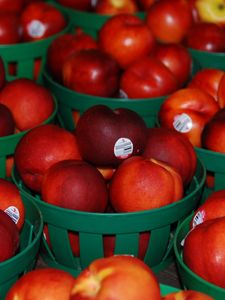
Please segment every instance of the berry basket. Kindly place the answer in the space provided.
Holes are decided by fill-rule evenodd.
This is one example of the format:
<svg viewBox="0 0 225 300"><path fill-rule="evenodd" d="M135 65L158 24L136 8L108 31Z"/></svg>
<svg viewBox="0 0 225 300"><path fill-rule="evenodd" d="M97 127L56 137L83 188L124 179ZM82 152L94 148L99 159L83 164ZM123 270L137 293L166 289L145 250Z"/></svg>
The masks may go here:
<svg viewBox="0 0 225 300"><path fill-rule="evenodd" d="M70 8L57 3L57 0L50 0L50 2L55 3L53 4L57 7L66 14L67 14L73 26L80 28L86 32L96 38L97 32L102 26L111 16L109 15L104 15L98 14L94 12L81 11ZM145 13L143 12L139 12L135 15L143 19L145 18Z"/></svg>
<svg viewBox="0 0 225 300"><path fill-rule="evenodd" d="M181 281L185 289L190 289L199 291L207 294L214 298L216 300L224 300L225 298L225 289L224 289L213 284L208 282L200 277L190 270L187 265L183 262L182 253L182 241L185 237L190 229L190 227L189 227L191 219L193 215L189 215L185 220L179 224L175 233L174 242L174 249L178 270L178 272L181 279Z"/></svg>
<svg viewBox="0 0 225 300"><path fill-rule="evenodd" d="M198 148L196 147L195 149L198 156L202 161L205 167L207 172L213 176L213 182L212 186L205 185L204 189L203 194L202 200L207 199L206 198L212 191L216 191L221 189L225 189L225 154L220 153L208 150L202 148Z"/></svg>
<svg viewBox="0 0 225 300"><path fill-rule="evenodd" d="M21 131L21 132L10 135L4 137L0 137L0 178L3 178L10 177L9 174L7 176L7 168L10 163L10 158L13 156L16 146L21 138L26 134L28 130L24 131ZM55 122L57 115L58 111L58 107L56 99L55 102L55 108L52 114L48 119L43 122L43 124L46 124Z"/></svg>
<svg viewBox="0 0 225 300"><path fill-rule="evenodd" d="M164 296L168 294L180 291L181 290L174 287L168 285L162 284L160 284L160 288L162 296Z"/></svg>
<svg viewBox="0 0 225 300"><path fill-rule="evenodd" d="M81 270L88 266L91 262L97 258L104 257L104 251L103 240L105 235L113 235L115 238L115 248L113 254L128 254L138 256L139 240L141 233L148 233L150 237L148 241L147 248L143 256L143 261L153 269L156 273L165 268L174 260L174 256L172 248L173 234L178 222L192 212L198 204L200 198L206 175L204 166L199 160L197 169L192 181L186 190L184 198L177 202L167 206L157 209L131 213L90 213L66 209L51 205L41 200L40 196L27 189L21 180L16 170L13 171L13 180L20 190L24 197L35 200L43 214L44 222L48 227L48 234L50 238L50 247L43 234L43 236L40 253L47 265L63 269L75 275L79 274ZM68 233L72 231L79 235L79 255L74 255L72 251Z"/></svg>
<svg viewBox="0 0 225 300"><path fill-rule="evenodd" d="M36 263L37 256L39 252L40 244L43 228L43 219L40 211L37 206L35 202L27 199L24 196L23 199L26 213L25 222L23 226L22 230L20 234L20 243L19 250L15 256L5 261L0 263L0 300L4 300L7 292L10 288L17 280L21 276L25 273L31 270L35 267Z"/></svg>
<svg viewBox="0 0 225 300"><path fill-rule="evenodd" d="M70 30L71 26L68 16L65 15L68 20L68 25L62 31L47 38L38 41L21 43L6 45L0 45L0 56L4 60L6 75L7 79L11 79L25 77L25 78L34 79L40 81L41 77L42 70L46 60L46 52L51 42L59 35L67 32Z"/></svg>
<svg viewBox="0 0 225 300"><path fill-rule="evenodd" d="M192 58L196 59L196 60L199 64L201 68L216 68L220 69L225 70L225 53L212 52L196 50L196 49L189 48L189 51L192 56Z"/></svg>

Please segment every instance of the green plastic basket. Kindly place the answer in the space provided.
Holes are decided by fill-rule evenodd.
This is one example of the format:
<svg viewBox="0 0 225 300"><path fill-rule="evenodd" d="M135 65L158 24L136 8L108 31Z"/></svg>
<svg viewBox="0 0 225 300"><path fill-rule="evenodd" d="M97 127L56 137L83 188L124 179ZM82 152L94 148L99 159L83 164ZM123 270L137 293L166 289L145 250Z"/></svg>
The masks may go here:
<svg viewBox="0 0 225 300"><path fill-rule="evenodd" d="M8 80L25 77L25 78L34 79L40 82L43 68L45 64L46 60L46 56L47 50L52 41L58 36L67 32L70 31L71 25L69 18L65 13L65 15L68 21L68 25L60 32L45 39L37 41L6 45L0 45L0 57L2 57L5 66L6 76ZM34 77L34 68L36 60L40 60L40 68L39 74L37 78ZM11 74L10 69L12 63L16 69L16 74Z"/></svg>
<svg viewBox="0 0 225 300"><path fill-rule="evenodd" d="M178 222L189 214L193 210L197 207L198 203L205 180L206 173L203 165L198 160L198 165L196 173L189 187L186 191L185 196L182 200L167 206L157 209L131 213L90 213L77 211L66 209L51 205L41 200L39 195L33 193L28 189L24 185L15 169L13 173L13 180L27 199L34 199L38 205L43 215L44 221L48 226L51 243L51 250L43 236L41 254L47 265L69 271L71 274L76 275L94 260L104 256L103 249L103 235L115 235L116 239L116 245L114 254L129 254L137 256L138 252L139 234L146 231L150 233L150 238L147 250L143 260L148 265L156 272L166 268L174 259L174 255L172 249L173 232L176 227ZM80 257L76 257L73 255L68 238L68 231L79 232Z"/></svg>
<svg viewBox="0 0 225 300"><path fill-rule="evenodd" d="M73 26L76 27L83 29L85 32L93 36L94 37L96 37L98 31L102 26L111 16L109 15L103 15L92 12L81 11L66 7L58 3L57 4L57 0L51 0L50 2L54 3L56 7L60 8L59 9L67 14ZM136 15L142 19L144 19L146 14L147 13L141 12L136 13Z"/></svg>
<svg viewBox="0 0 225 300"><path fill-rule="evenodd" d="M6 161L9 156L13 155L16 147L21 138L28 132L28 130L18 133L14 134L3 137L0 137L0 178L6 178ZM55 108L51 116L41 124L47 124L55 122L57 117L58 110L58 106L57 102L54 97Z"/></svg>
<svg viewBox="0 0 225 300"><path fill-rule="evenodd" d="M162 284L160 284L160 288L162 296L164 296L168 294L180 291L180 289L170 286Z"/></svg>
<svg viewBox="0 0 225 300"><path fill-rule="evenodd" d="M225 298L225 289L219 287L213 284L208 282L197 275L193 272L188 267L183 261L182 254L183 248L181 244L181 242L189 231L190 229L190 222L193 215L194 214L192 214L183 221L177 228L176 233L175 231L174 245L174 249L178 270L178 272L182 283L185 289L190 289L199 291L207 294L214 298L216 300L224 300Z"/></svg>
<svg viewBox="0 0 225 300"><path fill-rule="evenodd" d="M199 63L201 68L216 68L220 69L225 70L225 53L212 52L202 51L190 48L189 47L189 51L193 58Z"/></svg>
<svg viewBox="0 0 225 300"><path fill-rule="evenodd" d="M203 202L212 191L216 191L221 189L225 189L225 154L220 153L196 147L195 149L198 156L202 161L206 169L206 171L211 172L214 176L214 187L210 188L205 185L203 193Z"/></svg>
<svg viewBox="0 0 225 300"><path fill-rule="evenodd" d="M39 253L40 244L43 230L43 218L39 209L35 202L27 199L26 197L23 197L26 213L25 222L22 230L20 234L20 247L18 253L13 257L5 261L0 263L0 300L4 300L7 292L10 288L18 279L21 276L35 267L38 253Z"/></svg>

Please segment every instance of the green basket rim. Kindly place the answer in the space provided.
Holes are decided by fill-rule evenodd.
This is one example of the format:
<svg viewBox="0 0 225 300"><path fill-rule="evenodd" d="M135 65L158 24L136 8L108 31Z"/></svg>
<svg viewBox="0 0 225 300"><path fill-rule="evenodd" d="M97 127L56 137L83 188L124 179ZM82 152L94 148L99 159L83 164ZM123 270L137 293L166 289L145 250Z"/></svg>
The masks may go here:
<svg viewBox="0 0 225 300"><path fill-rule="evenodd" d="M203 148L197 147L195 147L196 151L201 154L205 155L209 155L218 159L225 159L225 153L218 152Z"/></svg>
<svg viewBox="0 0 225 300"><path fill-rule="evenodd" d="M211 56L215 56L219 58L225 58L225 52L212 52L200 50L192 48L189 47L189 49L188 47L189 51L198 55Z"/></svg>
<svg viewBox="0 0 225 300"><path fill-rule="evenodd" d="M7 142L15 140L21 137L27 133L27 132L31 130L32 129L28 129L23 131L2 137L0 137L0 143L3 142ZM58 103L54 95L52 95L53 97L54 105L54 109L51 115L45 120L40 124L36 126L38 126L42 125L47 124L54 120L54 118L56 118L58 111Z"/></svg>
<svg viewBox="0 0 225 300"><path fill-rule="evenodd" d="M178 235L181 229L190 221L194 214L193 212L192 214L185 218L178 226L175 232L174 237L173 246L176 259L184 270L186 270L184 271L193 277L193 278L202 284L203 284L213 289L223 293L225 294L225 289L218 286L214 284L207 281L199 276L190 269L184 262L180 254L177 246L178 240Z"/></svg>
<svg viewBox="0 0 225 300"><path fill-rule="evenodd" d="M27 247L23 250L12 257L6 260L7 261L0 262L0 269L3 268L7 267L10 264L15 263L15 267L16 266L16 262L22 257L26 255L26 253L30 251L34 246L36 244L39 239L40 241L43 231L43 225L44 223L42 214L38 206L35 202L36 201L30 201L29 205L31 204L36 211L38 212L40 219L40 224L41 224L35 237Z"/></svg>

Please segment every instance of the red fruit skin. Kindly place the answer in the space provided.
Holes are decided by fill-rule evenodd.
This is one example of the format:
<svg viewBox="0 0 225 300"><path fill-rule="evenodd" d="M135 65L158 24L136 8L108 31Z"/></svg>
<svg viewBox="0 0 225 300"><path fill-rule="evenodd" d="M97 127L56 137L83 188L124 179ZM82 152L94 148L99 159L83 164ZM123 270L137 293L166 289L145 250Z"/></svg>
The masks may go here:
<svg viewBox="0 0 225 300"><path fill-rule="evenodd" d="M172 72L161 62L152 56L147 56L135 62L129 67L125 70L121 76L120 83L120 87L123 93L125 93L126 97L133 99L147 98L151 98L165 96L175 91L178 87L178 83L176 78Z"/></svg>
<svg viewBox="0 0 225 300"><path fill-rule="evenodd" d="M211 52L224 52L225 50L225 30L220 26L214 23L211 23L201 22L199 23L194 23L188 32L186 37L185 40L185 44L186 46L197 50Z"/></svg>
<svg viewBox="0 0 225 300"><path fill-rule="evenodd" d="M71 290L74 284L75 279L72 275L65 271L59 269L53 268L49 268L36 269L31 271L27 273L21 277L12 285L7 294L5 300L12 300L17 297L20 299L30 299L34 300L43 299L53 299L58 300L69 299Z"/></svg>
<svg viewBox="0 0 225 300"><path fill-rule="evenodd" d="M0 11L0 45L14 44L19 43L21 39L20 28L21 24L20 23L19 17L14 13L4 13Z"/></svg>
<svg viewBox="0 0 225 300"><path fill-rule="evenodd" d="M134 15L130 14L120 14L110 18L101 28L98 35L99 45L100 49L106 52L116 59L122 69L125 69L137 60L145 56L150 54L153 50L156 44L155 39L151 31L148 27L143 20Z"/></svg>
<svg viewBox="0 0 225 300"><path fill-rule="evenodd" d="M165 100L162 104L159 111L158 116L161 127L171 128L176 130L188 137L193 146L201 147L201 137L202 131L205 125L220 108L218 104L213 97L203 90L195 88L189 88L187 87L176 91L169 96Z"/></svg>
<svg viewBox="0 0 225 300"><path fill-rule="evenodd" d="M225 139L224 141L225 135L225 108L224 108L220 110L206 123L204 128L202 132L202 147L216 152L225 153Z"/></svg>
<svg viewBox="0 0 225 300"><path fill-rule="evenodd" d="M218 102L220 107L223 108L225 107L225 74L224 74L221 79L220 82L218 89Z"/></svg>
<svg viewBox="0 0 225 300"><path fill-rule="evenodd" d="M90 11L92 8L92 0L57 0L57 2L61 5L77 10L84 11Z"/></svg>
<svg viewBox="0 0 225 300"><path fill-rule="evenodd" d="M68 88L80 93L101 97L111 97L115 94L119 87L119 81L120 69L116 61L109 55L100 50L96 49L85 49L77 52L67 58L63 65L62 74L63 72L63 84Z"/></svg>
<svg viewBox="0 0 225 300"><path fill-rule="evenodd" d="M65 28L67 24L67 22L64 16L59 9L55 8L52 4L43 2L34 2L27 5L21 14L22 38L24 42L35 41L40 40L51 36L59 32Z"/></svg>
<svg viewBox="0 0 225 300"><path fill-rule="evenodd" d="M120 5L118 5L118 2L113 0L98 0L95 7L95 12L99 14L107 15L111 15L110 16L119 14L124 13L132 14L138 12L138 8L139 9L136 1L134 0L124 0L120 1Z"/></svg>
<svg viewBox="0 0 225 300"><path fill-rule="evenodd" d="M0 262L2 262L14 256L19 246L19 241L20 239L19 234L19 230L15 223L13 221L4 211L0 209Z"/></svg>
<svg viewBox="0 0 225 300"><path fill-rule="evenodd" d="M11 112L8 108L8 107L0 103L0 137L1 137L13 134L14 133L15 125L15 124L12 113Z"/></svg>
<svg viewBox="0 0 225 300"><path fill-rule="evenodd" d="M143 156L147 158L153 158L164 162L170 165L179 172L183 180L184 185L187 186L192 179L195 173L197 165L197 156L193 146L186 136L181 133L171 129L160 127L154 128L148 128L148 137Z"/></svg>
<svg viewBox="0 0 225 300"><path fill-rule="evenodd" d="M168 294L163 297L162 296L162 300L213 300L215 299L211 297L204 293L198 291L192 290L182 290L180 291Z"/></svg>
<svg viewBox="0 0 225 300"><path fill-rule="evenodd" d="M171 70L171 71L175 76L179 84L179 87L183 87L187 82L191 76L192 66L193 65L192 58L190 54L187 49L183 45L175 43L171 44L158 44L154 53L154 56L162 62L165 66Z"/></svg>
<svg viewBox="0 0 225 300"><path fill-rule="evenodd" d="M20 13L22 9L24 4L24 0L12 0L14 1L8 0L0 0L0 12L6 13L5 12L9 13L7 12L16 13Z"/></svg>
<svg viewBox="0 0 225 300"><path fill-rule="evenodd" d="M10 82L1 90L0 95L0 103L8 107L12 113L15 123L16 127L21 131L29 129L39 125L50 117L55 109L55 105L53 97L49 90L30 79L23 78L19 78L14 80Z"/></svg>
<svg viewBox="0 0 225 300"><path fill-rule="evenodd" d="M183 195L183 183L180 175L170 166L162 162L140 156L135 156L124 161L115 172L110 185L110 201L116 212L130 212L146 210L157 208L170 204L181 199Z"/></svg>
<svg viewBox="0 0 225 300"><path fill-rule="evenodd" d="M212 219L204 222L195 227L194 229L189 232L184 241L183 256L184 263L195 273L207 281L219 286L223 288L225 287L225 254L224 250L225 232L225 216L220 218Z"/></svg>
<svg viewBox="0 0 225 300"><path fill-rule="evenodd" d="M199 206L195 212L193 217L191 221L191 228L193 228L198 225L208 220L209 220L225 216L225 190L220 190L218 191L213 192L205 199L204 203Z"/></svg>
<svg viewBox="0 0 225 300"><path fill-rule="evenodd" d="M56 125L49 124L47 125L42 125L32 129L22 137L16 148L14 158L16 167L23 181L28 187L34 191L39 192L41 191L41 186L44 174L50 166L59 161L69 159L81 159L81 157L77 144L76 136L72 133Z"/></svg>
<svg viewBox="0 0 225 300"><path fill-rule="evenodd" d="M63 64L67 57L80 50L85 49L97 49L97 41L89 35L84 32L80 31L76 31L75 35L71 33L66 33L57 37L50 45L47 52L47 65L51 74L56 81L62 82L62 70Z"/></svg>
<svg viewBox="0 0 225 300"><path fill-rule="evenodd" d="M89 212L104 212L107 206L108 194L106 184L103 177L95 167L83 161L73 160L65 160L54 164L49 168L44 177L42 184L41 193L43 200L50 204L70 209Z"/></svg>
<svg viewBox="0 0 225 300"><path fill-rule="evenodd" d="M125 159L133 155L140 155L144 150L147 137L147 127L142 118L135 112L131 110L123 108L120 108L113 110L106 106L102 105L95 105L84 112L78 121L76 129L76 132L78 144L83 159L88 161L98 166L115 166L120 164ZM118 147L126 144L123 151L119 151Z"/></svg>
<svg viewBox="0 0 225 300"><path fill-rule="evenodd" d="M21 231L23 227L25 219L25 207L22 198L21 198L19 190L15 184L5 179L0 179L0 210L2 210L8 214L13 220L17 227L18 227L19 231Z"/></svg>
<svg viewBox="0 0 225 300"><path fill-rule="evenodd" d="M218 92L221 80L225 73L223 70L216 68L205 68L200 70L191 78L191 79L188 85L188 87L195 88L199 88L204 90L214 97L215 101L216 101L220 104L219 105L221 108L225 106L225 100L222 104L222 98L219 102L219 99ZM224 98L225 99L225 95Z"/></svg>
<svg viewBox="0 0 225 300"><path fill-rule="evenodd" d="M188 3L188 1L182 0L161 0L156 2L148 9L146 17L146 23L150 28L153 34L157 40L163 43L181 43L186 35L189 29L193 22L192 13Z"/></svg>
<svg viewBox="0 0 225 300"><path fill-rule="evenodd" d="M77 277L72 291L70 300L108 299L125 299L134 300L139 299L146 300L150 299L159 300L161 299L159 284L154 274L148 266L139 259L128 255L119 255L106 258L101 258L94 261L83 271ZM127 289L124 289L124 286L129 286L129 296L127 293Z"/></svg>

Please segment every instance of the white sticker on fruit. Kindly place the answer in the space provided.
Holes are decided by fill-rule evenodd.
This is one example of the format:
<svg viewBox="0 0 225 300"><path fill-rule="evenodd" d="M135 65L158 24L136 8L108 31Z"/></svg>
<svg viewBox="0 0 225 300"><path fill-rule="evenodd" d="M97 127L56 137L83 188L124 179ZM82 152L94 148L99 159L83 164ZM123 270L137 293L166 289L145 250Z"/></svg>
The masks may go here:
<svg viewBox="0 0 225 300"><path fill-rule="evenodd" d="M187 113L183 113L179 115L176 115L174 118L173 125L176 130L182 133L184 133L189 132L192 128L193 125L192 120L189 115L185 114Z"/></svg>
<svg viewBox="0 0 225 300"><path fill-rule="evenodd" d="M16 224L17 224L20 218L20 214L18 209L16 209L18 208L14 206L10 206L3 211L8 214L14 222Z"/></svg>
<svg viewBox="0 0 225 300"><path fill-rule="evenodd" d="M205 212L203 209L202 211L198 211L195 215L193 219L193 220L192 224L193 228L202 223L203 223L203 222L205 218Z"/></svg>
<svg viewBox="0 0 225 300"><path fill-rule="evenodd" d="M117 158L122 159L124 159L130 156L133 152L133 144L131 140L127 138L119 138L116 142L114 146L114 154Z"/></svg>
<svg viewBox="0 0 225 300"><path fill-rule="evenodd" d="M43 23L38 20L32 20L28 25L28 27L27 27L29 35L34 38L38 38L42 37L45 31L45 27Z"/></svg>
<svg viewBox="0 0 225 300"><path fill-rule="evenodd" d="M121 89L119 91L119 98L124 99L128 99L128 95Z"/></svg>

